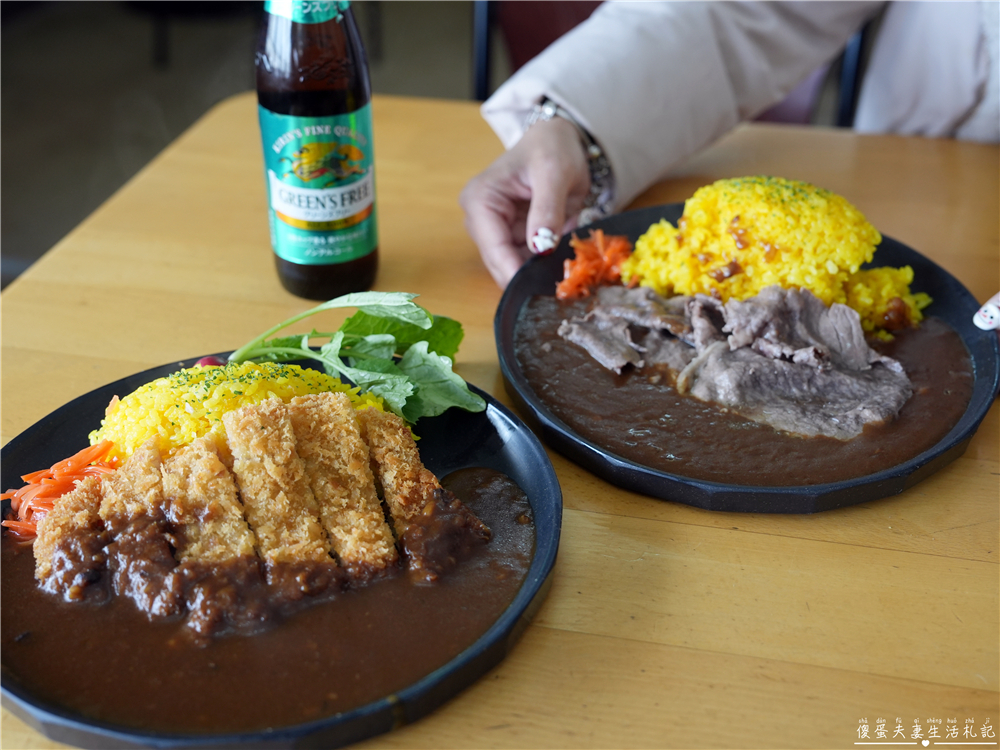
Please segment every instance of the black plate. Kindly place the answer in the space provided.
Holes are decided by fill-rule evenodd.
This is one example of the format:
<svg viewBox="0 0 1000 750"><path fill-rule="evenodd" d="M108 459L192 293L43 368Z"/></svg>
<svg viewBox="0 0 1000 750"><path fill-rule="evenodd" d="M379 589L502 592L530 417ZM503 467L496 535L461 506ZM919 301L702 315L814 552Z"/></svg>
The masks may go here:
<svg viewBox="0 0 1000 750"><path fill-rule="evenodd" d="M535 520L536 549L525 581L512 603L484 635L451 661L401 691L351 711L307 724L274 730L228 735L174 735L157 732L143 732L94 721L34 698L4 669L0 683L3 705L39 732L58 742L93 748L144 747L170 748L181 747L328 748L348 744L389 731L425 716L501 662L532 618L548 591L560 536L562 507L561 492L553 467L539 441L518 418L489 395L470 384L470 389L488 402L485 412L472 413L453 408L438 417L422 419L417 426L422 461L440 477L462 468L476 466L493 468L512 478L528 496ZM20 487L20 474L49 466L87 446L87 432L99 426L112 395L126 395L149 381L196 363L194 359L147 370L90 392L61 407L13 439L0 452L3 488ZM9 501L4 502L3 513L9 509Z"/></svg>
<svg viewBox="0 0 1000 750"><path fill-rule="evenodd" d="M494 323L500 366L507 391L529 423L552 448L610 483L629 490L706 509L737 512L812 513L876 499L900 493L961 455L998 394L1000 354L996 332L978 330L971 320L980 305L956 278L912 249L886 236L876 251L876 266L912 266L915 274L912 290L926 292L935 300L927 312L942 319L958 332L971 354L976 379L971 401L963 417L935 447L889 470L846 481L809 486L761 487L719 483L693 479L658 471L618 456L582 437L548 410L525 378L514 352L514 332L521 307L535 295L554 295L555 285L563 278L563 262L573 255L567 235L551 255L531 258L512 279L499 304ZM602 228L607 234L626 235L633 242L663 217L675 225L683 211L683 204L670 204L618 214L577 230L584 237L589 228Z"/></svg>

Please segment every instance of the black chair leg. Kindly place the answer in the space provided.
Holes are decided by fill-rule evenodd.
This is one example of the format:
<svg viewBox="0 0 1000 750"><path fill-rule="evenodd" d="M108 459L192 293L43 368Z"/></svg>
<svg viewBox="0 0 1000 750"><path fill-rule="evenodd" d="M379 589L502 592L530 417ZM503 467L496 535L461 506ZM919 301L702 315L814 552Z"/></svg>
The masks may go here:
<svg viewBox="0 0 1000 750"><path fill-rule="evenodd" d="M491 41L493 4L490 0L475 0L473 4L473 82L474 98L479 101L483 101L489 97L491 85L490 74L490 65L492 49Z"/></svg>
<svg viewBox="0 0 1000 750"><path fill-rule="evenodd" d="M853 127L860 88L863 75L862 55L868 44L868 40L873 32L874 23L870 21L851 37L842 53L841 60L837 114L836 123L838 127Z"/></svg>

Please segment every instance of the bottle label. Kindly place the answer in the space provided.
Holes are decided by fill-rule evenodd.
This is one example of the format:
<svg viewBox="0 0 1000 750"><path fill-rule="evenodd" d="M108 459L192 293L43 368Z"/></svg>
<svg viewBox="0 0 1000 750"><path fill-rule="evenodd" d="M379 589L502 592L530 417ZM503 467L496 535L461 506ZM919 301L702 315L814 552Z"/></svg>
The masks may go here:
<svg viewBox="0 0 1000 750"><path fill-rule="evenodd" d="M369 254L378 244L372 142L371 103L351 113L325 117L298 117L278 114L258 106L263 146L272 244L277 255L293 263L313 265L347 262Z"/></svg>
<svg viewBox="0 0 1000 750"><path fill-rule="evenodd" d="M341 20L342 14L350 5L349 0L266 0L264 4L264 12L287 18L296 23L320 23L332 20Z"/></svg>

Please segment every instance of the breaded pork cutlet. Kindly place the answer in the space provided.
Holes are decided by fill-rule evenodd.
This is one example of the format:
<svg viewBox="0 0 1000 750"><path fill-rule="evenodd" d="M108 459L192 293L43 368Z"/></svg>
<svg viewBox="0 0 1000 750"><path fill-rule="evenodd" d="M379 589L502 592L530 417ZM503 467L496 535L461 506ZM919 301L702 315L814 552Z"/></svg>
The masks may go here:
<svg viewBox="0 0 1000 750"><path fill-rule="evenodd" d="M165 460L162 467L163 488L167 518L171 522L177 542L177 559L182 563L193 561L210 563L248 557L255 558L254 539L245 519L243 507L238 497L234 478L221 461L214 442L207 438L198 438Z"/></svg>
<svg viewBox="0 0 1000 750"><path fill-rule="evenodd" d="M52 509L37 523L37 536L34 542L35 575L45 592L61 594L68 602L84 599L87 587L99 580L107 559L104 548L106 540L105 526L100 517L100 509L102 498L100 477L90 476L77 483L76 487L57 501ZM106 589L100 596L107 596Z"/></svg>
<svg viewBox="0 0 1000 750"><path fill-rule="evenodd" d="M442 488L436 476L423 465L414 439L405 422L394 414L369 408L358 412L363 438L368 445L374 473L378 479L391 514L397 537L406 555L411 571L428 580L434 580L469 554L476 547L489 541L492 533L468 508L451 493Z"/></svg>
<svg viewBox="0 0 1000 750"><path fill-rule="evenodd" d="M138 607L152 617L171 616L183 611L183 595L180 582L172 574L177 564L173 555L165 518L161 471L162 464L158 437L154 436L136 450L118 470L104 479L102 486L103 497L100 514L111 536L108 546L108 567L112 572L116 593L131 597Z"/></svg>
<svg viewBox="0 0 1000 750"><path fill-rule="evenodd" d="M434 491L441 488L436 476L422 464L416 444L408 427L402 419L394 414L370 408L357 411L362 437L368 446L373 471L381 487L392 518L397 537L402 537L411 523L424 512L425 507L434 501Z"/></svg>
<svg viewBox="0 0 1000 750"><path fill-rule="evenodd" d="M116 535L134 518L145 515L161 513L163 504L161 470L162 461L159 446L159 438L155 435L141 445L117 471L105 478L103 485L103 499L100 510L100 515L112 533Z"/></svg>
<svg viewBox="0 0 1000 750"><path fill-rule="evenodd" d="M335 552L343 566L356 576L363 576L386 568L397 561L398 553L377 495L370 465L368 447L361 438L356 412L348 396L343 393L323 393L292 398L288 407L298 452L305 463L307 476L319 506L320 516Z"/></svg>
<svg viewBox="0 0 1000 750"><path fill-rule="evenodd" d="M240 628L257 625L269 616L262 602L264 578L260 561L255 552L255 538L244 517L244 509L238 495L234 477L222 462L214 440L199 437L163 462L163 489L167 513L176 541L176 555L179 561L178 572L184 578L187 609L187 623L197 642L205 643L213 632L230 627Z"/></svg>
<svg viewBox="0 0 1000 750"><path fill-rule="evenodd" d="M295 436L286 405L279 399L273 398L256 405L248 405L227 413L223 417L229 447L234 457L234 471L243 501L247 519L256 536L260 556L269 564L311 562L331 562L329 543L319 519L319 509L307 477L304 462L297 452Z"/></svg>

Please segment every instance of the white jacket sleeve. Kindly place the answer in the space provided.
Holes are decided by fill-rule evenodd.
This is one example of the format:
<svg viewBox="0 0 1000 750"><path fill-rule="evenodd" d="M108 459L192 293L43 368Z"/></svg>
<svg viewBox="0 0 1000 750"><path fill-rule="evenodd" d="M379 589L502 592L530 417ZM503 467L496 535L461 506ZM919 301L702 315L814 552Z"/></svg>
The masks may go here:
<svg viewBox="0 0 1000 750"><path fill-rule="evenodd" d="M882 6L880 2L607 2L589 18L515 73L482 107L482 114L508 149L520 138L527 113L544 96L566 108L604 149L615 175L614 208L620 208L679 163L745 120L779 101L816 67L834 58L857 29Z"/></svg>
<svg viewBox="0 0 1000 750"><path fill-rule="evenodd" d="M995 143L1000 137L1000 79L997 44L999 19L997 1L976 2L893 2L884 16L860 93L854 127L860 133L888 132L931 137L958 137Z"/></svg>

